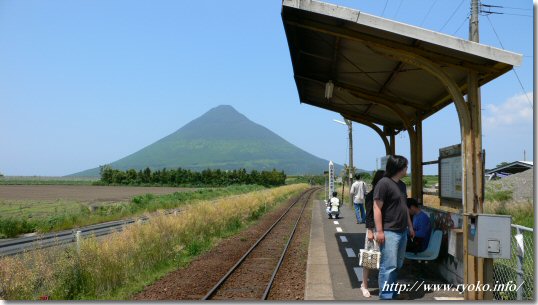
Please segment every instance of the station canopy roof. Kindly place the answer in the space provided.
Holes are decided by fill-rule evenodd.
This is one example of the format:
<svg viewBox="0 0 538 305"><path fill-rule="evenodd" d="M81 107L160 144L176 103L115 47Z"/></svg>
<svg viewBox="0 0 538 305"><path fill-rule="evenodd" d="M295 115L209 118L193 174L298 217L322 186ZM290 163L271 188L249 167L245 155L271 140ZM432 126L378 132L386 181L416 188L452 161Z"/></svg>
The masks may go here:
<svg viewBox="0 0 538 305"><path fill-rule="evenodd" d="M521 63L521 55L440 33L378 17L348 8L311 0L283 0L282 17L290 51L296 84L301 102L340 113L345 117L357 121L361 120L385 126L389 129L404 130L405 126L399 116L376 101L397 104L413 124L417 119L417 113L422 120L438 111L452 102L452 98L444 85L431 74L415 66L381 54L372 48L372 45L385 46L393 50L401 50L419 55L435 63L454 80L462 93L466 95L468 71L473 70L478 72L479 84L482 85L500 76ZM325 98L326 84L330 81L335 85L330 99Z"/></svg>

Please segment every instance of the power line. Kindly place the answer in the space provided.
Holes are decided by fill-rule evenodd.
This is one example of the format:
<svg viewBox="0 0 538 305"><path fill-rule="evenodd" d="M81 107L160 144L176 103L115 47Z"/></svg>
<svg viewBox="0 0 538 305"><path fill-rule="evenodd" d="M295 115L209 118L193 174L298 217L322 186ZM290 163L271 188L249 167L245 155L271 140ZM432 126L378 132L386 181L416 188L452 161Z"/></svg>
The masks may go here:
<svg viewBox="0 0 538 305"><path fill-rule="evenodd" d="M453 12L449 18L441 28L439 31L439 32L443 30L448 23L449 23L456 13L460 8L462 4L463 4L465 0L462 0L457 7Z"/></svg>
<svg viewBox="0 0 538 305"><path fill-rule="evenodd" d="M528 95L527 96L527 92L524 87L515 69L513 67L512 70L514 73L525 96L528 102L532 109L533 109L533 105ZM493 30L494 33L502 48L503 49L505 49L499 36L496 31L494 26L489 17L489 15L486 15L486 17Z"/></svg>
<svg viewBox="0 0 538 305"><path fill-rule="evenodd" d="M427 13L420 24L420 26L422 26L427 18L431 12L433 8L437 2L439 0L435 0L430 7Z"/></svg>
<svg viewBox="0 0 538 305"><path fill-rule="evenodd" d="M452 35L456 35L459 31L469 18L471 16L467 15L466 17L457 29Z"/></svg>
<svg viewBox="0 0 538 305"><path fill-rule="evenodd" d="M525 8L521 8L505 6L500 6L484 4L481 4L481 6L486 7L504 8L508 9L519 10L528 11L532 11L532 9Z"/></svg>
<svg viewBox="0 0 538 305"><path fill-rule="evenodd" d="M504 6L504 8L517 10L532 11L532 9L524 8L510 7Z"/></svg>
<svg viewBox="0 0 538 305"><path fill-rule="evenodd" d="M515 16L519 16L528 17L532 18L533 17L532 15L520 14L506 13L502 13L500 14Z"/></svg>
<svg viewBox="0 0 538 305"><path fill-rule="evenodd" d="M499 14L515 16L532 17L530 18L534 17L532 15L522 14L512 13L502 12L492 11L492 9L515 9L524 10L526 11L528 9L519 8L509 7L494 5L484 4L480 4L480 14L481 12L483 16L494 14Z"/></svg>
<svg viewBox="0 0 538 305"><path fill-rule="evenodd" d="M400 0L400 2L395 14L393 18L395 19L397 16L399 12L401 7L404 0Z"/></svg>
<svg viewBox="0 0 538 305"><path fill-rule="evenodd" d="M386 0L386 2L382 12L381 15L382 17L384 15L388 2L388 0Z"/></svg>

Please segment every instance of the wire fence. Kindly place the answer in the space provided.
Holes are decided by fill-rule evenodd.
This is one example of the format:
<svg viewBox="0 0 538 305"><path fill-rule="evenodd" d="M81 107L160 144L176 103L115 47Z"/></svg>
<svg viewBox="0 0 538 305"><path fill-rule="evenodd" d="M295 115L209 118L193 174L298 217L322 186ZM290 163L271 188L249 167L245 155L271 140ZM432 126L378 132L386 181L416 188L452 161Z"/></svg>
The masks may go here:
<svg viewBox="0 0 538 305"><path fill-rule="evenodd" d="M511 232L511 259L498 259L494 260L494 283L505 284L513 283L521 288L516 291L508 291L494 292L494 298L497 300L534 300L534 261L535 257L534 248L534 240L533 229L517 225L512 225ZM518 244L518 239L522 240L523 252Z"/></svg>

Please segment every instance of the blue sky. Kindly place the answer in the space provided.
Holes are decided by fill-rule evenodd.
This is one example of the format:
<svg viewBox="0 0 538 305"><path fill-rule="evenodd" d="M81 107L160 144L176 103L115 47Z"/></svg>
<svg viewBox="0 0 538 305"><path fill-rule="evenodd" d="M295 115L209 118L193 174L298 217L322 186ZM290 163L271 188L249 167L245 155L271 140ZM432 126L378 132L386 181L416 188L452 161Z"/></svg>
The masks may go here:
<svg viewBox="0 0 538 305"><path fill-rule="evenodd" d="M299 103L287 44L280 15L281 1L187 1L27 0L2 0L0 5L0 173L7 175L65 175L112 162L144 147L169 134L216 105L229 104L254 121L269 128L290 142L315 155L341 163L347 163L347 135L345 127L331 121L340 118L338 114ZM503 161L523 160L523 149L532 161L533 118L532 107L512 71L482 87L484 143L487 155L486 167L490 168ZM468 17L470 1L388 0L336 1L331 2L387 18L464 38L468 38ZM533 33L532 2L528 0L483 0L484 4L507 6L496 10L506 14L488 16L505 48L524 55L523 64L516 70L532 103L533 97ZM424 122L424 161L437 159L439 148L461 142L456 111L452 104ZM355 163L359 168L375 169L377 158L385 154L382 142L372 130L354 123ZM501 47L487 18L480 16L480 42L486 44ZM397 136L397 153L409 157L409 137L404 134ZM437 166L426 166L425 173L436 173Z"/></svg>

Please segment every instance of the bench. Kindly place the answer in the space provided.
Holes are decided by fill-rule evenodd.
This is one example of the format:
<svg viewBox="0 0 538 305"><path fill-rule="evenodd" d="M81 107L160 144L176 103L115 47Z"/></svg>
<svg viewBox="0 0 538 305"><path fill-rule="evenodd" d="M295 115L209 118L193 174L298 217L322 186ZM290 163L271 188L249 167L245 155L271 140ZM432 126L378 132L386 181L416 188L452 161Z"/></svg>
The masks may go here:
<svg viewBox="0 0 538 305"><path fill-rule="evenodd" d="M439 255L442 239L442 235L443 235L442 231L438 230L434 230L431 234L428 246L425 250L416 254L411 252L405 252L405 259L424 261L428 261L435 260Z"/></svg>

